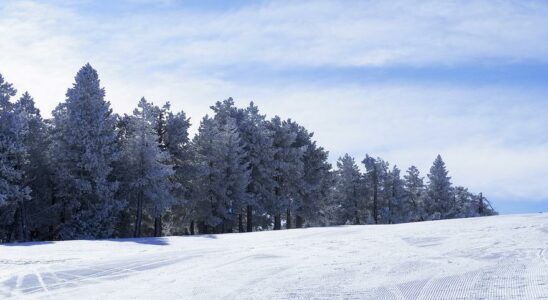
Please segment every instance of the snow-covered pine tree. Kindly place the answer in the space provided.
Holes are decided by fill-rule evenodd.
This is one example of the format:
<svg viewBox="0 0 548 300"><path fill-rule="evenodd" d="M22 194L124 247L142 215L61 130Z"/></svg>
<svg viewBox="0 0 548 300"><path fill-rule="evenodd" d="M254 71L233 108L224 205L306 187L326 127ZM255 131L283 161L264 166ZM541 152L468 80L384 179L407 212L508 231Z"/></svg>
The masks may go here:
<svg viewBox="0 0 548 300"><path fill-rule="evenodd" d="M322 147L317 146L316 141L311 141L308 145L303 155L303 175L302 186L299 193L300 197L300 204L296 210L296 219L295 224L296 228L303 228L307 219L309 224L324 225L328 224L329 220L328 212L324 210L330 205L329 201L334 183L333 173L331 171L331 165L328 161L328 152Z"/></svg>
<svg viewBox="0 0 548 300"><path fill-rule="evenodd" d="M365 211L364 194L362 175L353 157L346 153L343 157L339 157L337 163L334 198L335 204L338 209L337 224L362 224L365 220L359 216L363 216Z"/></svg>
<svg viewBox="0 0 548 300"><path fill-rule="evenodd" d="M447 218L462 218L479 216L478 211L477 202L473 200L475 200L475 195L469 192L467 188L460 186L456 186L453 190L454 203L451 207L451 209L446 215Z"/></svg>
<svg viewBox="0 0 548 300"><path fill-rule="evenodd" d="M214 106L210 106L214 113L213 117L221 126L229 122L234 122L237 128L238 133L240 137L240 145L244 148L243 160L251 170L250 159L249 146L247 142L249 132L244 132L244 129L250 130L246 126L246 113L244 109L236 108L233 98L229 98L222 101L217 101ZM239 201L245 204L241 206L241 209L237 212L238 218L238 231L241 232L245 231L243 222L245 213L244 209L249 208L253 201L247 194ZM252 219L250 219L251 223Z"/></svg>
<svg viewBox="0 0 548 300"><path fill-rule="evenodd" d="M24 241L28 239L28 231L26 211L26 204L30 199L30 195L31 191L26 182L25 170L25 166L28 162L28 149L25 144L25 137L28 133L28 123L23 114L19 113L14 105L10 100L17 92L10 83L5 82L0 73L0 226L2 226L3 235L0 239L6 241L10 241L17 232L16 240Z"/></svg>
<svg viewBox="0 0 548 300"><path fill-rule="evenodd" d="M168 208L175 202L172 193L174 186L170 177L174 175L173 167L170 163L171 159L168 151L162 151L158 134L158 129L157 107L142 98L138 104L138 108L134 110L133 115L128 121L128 131L129 137L124 146L123 159L126 170L124 184L130 198L130 202L135 208L134 237L140 237L142 232L143 215L146 209L155 220ZM154 237L161 234L155 221Z"/></svg>
<svg viewBox="0 0 548 300"><path fill-rule="evenodd" d="M424 214L424 207L425 187L423 179L420 175L419 170L415 166L411 166L407 171L407 173L404 177L404 183L406 196L405 196L407 212L405 218L406 218L406 222L411 221L423 221L425 217Z"/></svg>
<svg viewBox="0 0 548 300"><path fill-rule="evenodd" d="M123 206L123 202L114 198L118 184L111 179L112 163L119 158L120 150L116 144L115 120L110 107L110 103L104 100L105 92L101 87L97 72L87 63L77 73L73 87L68 89L66 101L58 106L53 113L54 130L52 134L52 142L51 153L55 175L55 196L61 204L61 216L60 223L57 229L58 237L62 239L93 238L103 238L110 237L113 231L116 217Z"/></svg>
<svg viewBox="0 0 548 300"><path fill-rule="evenodd" d="M200 232L214 232L219 233L232 232L238 213L245 204L246 191L249 180L249 171L244 159L244 150L241 144L237 126L235 120L231 118L227 118L224 124L207 116L201 122L199 131L194 140L197 175L194 194L194 200L196 204L197 217L201 219Z"/></svg>
<svg viewBox="0 0 548 300"><path fill-rule="evenodd" d="M40 111L35 107L34 100L26 91L14 105L14 111L25 124L27 129L22 136L25 147L27 151L27 158L22 166L24 172L23 177L23 182L31 189L30 200L27 204L21 203L19 211L17 223L21 224L19 232L20 236L26 240L30 239L29 234L30 232L34 238L41 239L52 239L52 234L50 226L54 224L53 213L55 208L52 204L52 179L48 153L43 149L48 149L49 145L49 140L48 129L40 114Z"/></svg>
<svg viewBox="0 0 548 300"><path fill-rule="evenodd" d="M362 162L366 168L365 179L366 194L370 196L371 200L371 205L370 209L372 212L374 224L382 223L384 221L382 212L386 211L384 190L385 183L388 171L388 163L380 158L374 158L366 154L365 158Z"/></svg>
<svg viewBox="0 0 548 300"><path fill-rule="evenodd" d="M286 213L286 228L291 228L293 224L291 212L295 213L295 226L300 229L306 220L313 222L322 222L322 206L326 204L327 198L329 194L332 182L330 176L331 165L327 162L328 154L323 148L317 146L316 142L312 140L313 134L305 128L294 121L288 120L287 122L291 129L296 135L295 141L293 147L302 151L302 155L301 159L302 165L302 170L301 177L295 177L290 184L291 184L294 191L290 204L291 204Z"/></svg>
<svg viewBox="0 0 548 300"><path fill-rule="evenodd" d="M428 185L428 196L426 206L426 211L430 219L436 219L445 218L450 211L454 199L450 178L448 175L445 164L440 155L438 155L430 169L430 173L427 175L429 180Z"/></svg>
<svg viewBox="0 0 548 300"><path fill-rule="evenodd" d="M281 215L285 212L287 216L291 217L290 212L292 208L292 202L298 195L297 185L301 182L303 174L303 165L302 158L306 147L302 147L300 143L296 143L298 133L295 129L290 120L286 121L282 121L277 115L268 123L269 129L273 132L274 164L274 169L273 176L276 184L274 190L275 197L274 202L267 204L269 213L274 216L274 230L281 230Z"/></svg>
<svg viewBox="0 0 548 300"><path fill-rule="evenodd" d="M190 125L190 120L183 111L176 113L171 112L169 108L169 104L166 104L165 123L164 135L162 139L165 146L165 150L170 154L171 160L175 173L172 180L178 184L172 193L176 200L169 213L170 225L173 229L168 233L185 233L187 225L193 235L194 231L194 223L190 218L193 211L190 199L194 174L192 159L192 151L188 132Z"/></svg>
<svg viewBox="0 0 548 300"><path fill-rule="evenodd" d="M404 200L405 194L404 187L404 183L400 175L400 170L395 164L392 169L388 172L387 177L385 184L385 191L387 203L387 209L388 215L386 219L388 224L405 222L405 218L406 208L404 205Z"/></svg>
<svg viewBox="0 0 548 300"><path fill-rule="evenodd" d="M252 101L245 110L245 116L240 126L241 137L246 155L244 159L248 164L250 172L250 180L247 188L246 223L246 231L251 232L254 228L253 215L256 214L262 215L265 210L265 204L270 203L274 201L274 191L275 183L273 173L275 169L274 162L273 132L269 129L264 115L260 114L258 108Z"/></svg>
<svg viewBox="0 0 548 300"><path fill-rule="evenodd" d="M304 210L308 208L310 209L314 209L314 204L309 201L314 201L306 196L312 192L312 187L305 180L305 161L311 162L305 157L306 152L312 144L312 139L313 133L308 132L305 128L294 121L289 119L286 122L290 129L295 135L295 139L292 146L300 156L299 162L300 164L299 168L300 173L292 178L287 182L287 186L290 191L288 206L286 210L286 229L290 229L294 226L293 219L293 212L297 216L297 212L300 212L299 221L301 226L305 216Z"/></svg>

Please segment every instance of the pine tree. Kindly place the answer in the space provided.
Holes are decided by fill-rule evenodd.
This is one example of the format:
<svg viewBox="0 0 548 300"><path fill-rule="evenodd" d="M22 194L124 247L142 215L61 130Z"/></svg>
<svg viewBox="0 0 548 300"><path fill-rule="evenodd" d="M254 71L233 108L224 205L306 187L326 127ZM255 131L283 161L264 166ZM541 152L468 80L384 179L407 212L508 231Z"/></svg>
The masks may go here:
<svg viewBox="0 0 548 300"><path fill-rule="evenodd" d="M335 199L339 214L337 224L345 224L349 223L354 224L363 224L364 220L360 216L364 215L365 206L364 201L362 175L353 157L347 154L346 154L338 159L337 164L335 190Z"/></svg>
<svg viewBox="0 0 548 300"><path fill-rule="evenodd" d="M27 240L31 239L30 234L39 239L46 239L51 238L52 232L50 226L53 225L54 220L52 219L54 207L52 204L52 185L51 168L47 151L49 144L48 128L42 118L40 112L34 105L34 99L26 91L14 105L14 111L25 124L27 129L21 137L22 137L27 153L27 158L22 166L23 172L23 182L30 188L31 192L29 201L23 202L20 205L17 223L21 224L19 232L20 239Z"/></svg>
<svg viewBox="0 0 548 300"><path fill-rule="evenodd" d="M429 181L428 186L428 202L426 208L427 213L431 219L445 218L450 211L450 207L453 201L453 197L451 183L445 164L439 154L435 160L428 176Z"/></svg>
<svg viewBox="0 0 548 300"><path fill-rule="evenodd" d="M425 188L423 179L420 175L419 170L415 166L411 166L407 171L407 173L404 177L404 183L406 195L407 208L407 212L406 221L424 221L424 202L423 202L425 194Z"/></svg>
<svg viewBox="0 0 548 300"><path fill-rule="evenodd" d="M25 144L25 138L28 134L28 123L24 115L19 112L16 106L9 100L17 93L13 86L5 81L0 74L0 222L4 230L4 240L10 241L15 233L18 232L17 240L24 241L28 239L28 231L26 211L25 212L26 204L30 199L31 190L27 183L25 171L25 165L28 164L28 149Z"/></svg>
<svg viewBox="0 0 548 300"><path fill-rule="evenodd" d="M300 198L300 204L296 210L296 228L300 228L304 226L305 220L309 220L309 224L314 224L323 225L327 224L329 216L325 210L329 203L331 193L334 183L334 178L331 169L331 165L328 161L328 152L322 147L317 146L316 142L312 141L307 147L303 155L303 182L299 192Z"/></svg>
<svg viewBox="0 0 548 300"><path fill-rule="evenodd" d="M253 212L260 214L264 213L266 203L270 203L274 201L274 196L275 182L273 173L275 169L274 161L273 133L269 128L264 116L259 113L258 107L252 102L245 110L245 117L241 124L240 129L241 137L246 155L244 159L247 163L250 171L250 178L247 190L246 222L247 221L246 232L252 232L254 227Z"/></svg>
<svg viewBox="0 0 548 300"><path fill-rule="evenodd" d="M132 203L135 207L134 237L140 237L142 232L143 215L146 209L155 220L154 236L160 236L161 232L158 227L157 220L161 217L162 213L170 207L174 201L172 194L174 187L171 178L174 174L173 167L170 163L171 158L168 152L162 151L158 131L158 120L157 107L142 98L129 121L129 137L124 148L124 159L126 174L124 182Z"/></svg>
<svg viewBox="0 0 548 300"><path fill-rule="evenodd" d="M404 205L404 200L405 194L404 187L404 183L400 175L400 169L396 166L394 166L387 175L386 185L386 192L385 192L388 204L387 213L388 211L387 222L388 224L405 222L406 207Z"/></svg>
<svg viewBox="0 0 548 300"><path fill-rule="evenodd" d="M190 127L190 120L186 116L185 112L172 113L169 109L169 104L163 107L167 108L165 115L166 117L164 135L162 139L165 145L165 150L170 154L171 160L175 173L172 180L177 183L177 187L174 189L173 194L176 200L168 216L170 219L170 226L174 228L170 233L185 233L183 227L188 226L191 232L194 233L194 225L192 220L190 220L192 213L192 205L191 199L193 179L195 173L192 162L192 151L188 131Z"/></svg>
<svg viewBox="0 0 548 300"><path fill-rule="evenodd" d="M384 201L386 197L384 191L385 183L388 171L388 163L380 158L376 159L366 154L366 158L362 162L366 169L365 179L366 183L367 194L370 195L371 201L371 209L373 216L373 220L375 224L382 223L384 216L385 218L387 206L386 208Z"/></svg>
<svg viewBox="0 0 548 300"><path fill-rule="evenodd" d="M245 203L246 191L249 180L249 174L248 167L244 160L244 152L236 124L234 119L228 118L224 124L207 116L201 122L198 134L194 140L196 160L196 168L198 172L194 197L196 204L197 217L203 220L201 232L213 232L220 233L232 231L238 213Z"/></svg>
<svg viewBox="0 0 548 300"><path fill-rule="evenodd" d="M59 238L66 239L89 238L103 238L110 237L113 231L116 216L123 206L123 202L114 198L118 184L111 179L112 163L119 158L120 150L116 144L115 119L110 108L110 103L104 100L105 92L101 87L97 72L87 63L77 73L73 87L67 90L66 102L60 104L53 112L54 124L51 153L55 172L55 196L61 203L61 219L57 230Z"/></svg>
<svg viewBox="0 0 548 300"><path fill-rule="evenodd" d="M306 147L301 146L301 144L296 142L298 134L290 120L286 121L282 121L277 115L269 123L269 129L273 132L274 166L273 176L276 184L274 190L274 202L268 204L268 210L274 217L274 230L281 230L281 216L285 211L287 220L291 220L291 213L293 201L298 195L298 186L301 182L303 174L303 166L302 157Z"/></svg>

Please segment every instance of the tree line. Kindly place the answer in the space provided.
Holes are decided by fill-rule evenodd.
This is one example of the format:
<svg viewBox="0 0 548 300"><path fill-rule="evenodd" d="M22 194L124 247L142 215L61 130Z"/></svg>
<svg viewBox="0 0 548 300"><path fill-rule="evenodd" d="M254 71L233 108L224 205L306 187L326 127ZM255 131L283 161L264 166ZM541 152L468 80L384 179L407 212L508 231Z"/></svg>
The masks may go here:
<svg viewBox="0 0 548 300"><path fill-rule="evenodd" d="M168 102L158 106L142 97L132 114L119 115L112 112L96 71L88 63L77 72L73 86L67 90L66 100L57 106L48 120L43 118L29 93L25 92L15 102L16 89L0 75L0 242L43 240L89 239L220 233L347 224L385 224L497 214L487 199L460 186L453 186L441 156L437 157L425 181L415 166L410 167L403 176L398 168L381 159L366 155L362 162L365 172L361 171L354 158L347 154L339 158L335 170L328 161L328 152L315 141L313 134L293 120L277 117L267 119L252 101L246 108L238 108L230 97L211 106L212 113L201 120L197 134L192 139L189 135L190 120L183 111L173 112Z"/></svg>

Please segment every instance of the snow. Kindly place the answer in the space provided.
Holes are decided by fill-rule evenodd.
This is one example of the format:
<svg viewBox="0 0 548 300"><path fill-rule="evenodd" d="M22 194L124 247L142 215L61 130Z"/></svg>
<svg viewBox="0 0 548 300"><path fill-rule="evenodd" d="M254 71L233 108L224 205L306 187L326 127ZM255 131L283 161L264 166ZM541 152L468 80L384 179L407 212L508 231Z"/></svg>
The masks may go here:
<svg viewBox="0 0 548 300"><path fill-rule="evenodd" d="M448 220L394 225L374 225L316 228L237 234L93 241L73 241L0 245L0 298L59 299L136 299L409 299L539 299L548 297L548 214L531 214Z"/></svg>

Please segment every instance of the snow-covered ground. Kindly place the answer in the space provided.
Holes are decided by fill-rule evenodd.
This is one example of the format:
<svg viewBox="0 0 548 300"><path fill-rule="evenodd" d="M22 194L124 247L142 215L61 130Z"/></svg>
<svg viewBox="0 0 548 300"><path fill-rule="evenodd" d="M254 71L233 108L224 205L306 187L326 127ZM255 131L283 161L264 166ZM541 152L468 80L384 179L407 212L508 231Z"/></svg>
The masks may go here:
<svg viewBox="0 0 548 300"><path fill-rule="evenodd" d="M0 246L0 298L71 299L119 299L124 298L163 299L548 299L548 213L425 222L411 224L317 228L238 234L98 241L73 241Z"/></svg>

